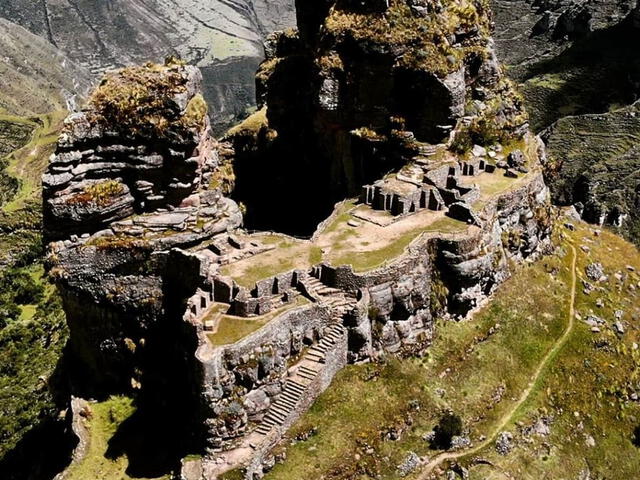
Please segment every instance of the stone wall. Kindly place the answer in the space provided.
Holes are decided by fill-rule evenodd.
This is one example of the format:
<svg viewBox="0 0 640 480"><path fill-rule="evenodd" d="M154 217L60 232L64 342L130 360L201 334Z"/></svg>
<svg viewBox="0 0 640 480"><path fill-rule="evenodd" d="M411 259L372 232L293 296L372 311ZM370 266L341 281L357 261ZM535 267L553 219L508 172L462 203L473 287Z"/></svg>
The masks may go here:
<svg viewBox="0 0 640 480"><path fill-rule="evenodd" d="M549 232L547 205L548 192L540 174L531 174L531 178L487 204L480 214L482 228L470 226L464 233L455 234L429 233L417 238L402 256L382 267L359 274L349 265L335 267L328 264L317 265L310 272L326 285L357 296L356 307L344 314L342 321L347 333L345 343L345 361L356 362L372 359L384 353L417 353L429 346L434 334L434 316L444 312L462 315L479 306L510 273L508 260L519 261L538 253ZM297 361L304 346L316 343L332 318L332 310L318 298L312 305L294 309L279 316L253 334L233 345L214 349L202 335L197 355L203 374L201 378L208 429L208 445L214 449L228 449L239 439L252 431L252 425L260 421L281 392L289 368ZM278 279L259 282L256 292L267 296L278 287ZM267 459L264 448L255 456L251 469ZM289 272L282 279L287 286L297 274ZM198 323L190 311L185 317L186 321ZM279 434L265 441L274 445ZM516 244L507 240L514 236L519 239Z"/></svg>
<svg viewBox="0 0 640 480"><path fill-rule="evenodd" d="M275 463L271 452L286 432L313 404L319 395L329 387L334 377L347 363L348 342L346 336L325 356L325 363L319 373L307 388L305 394L280 426L270 433L266 441L262 442L254 454L246 470L245 476L249 478L255 478L254 474L260 476L264 470Z"/></svg>
<svg viewBox="0 0 640 480"><path fill-rule="evenodd" d="M187 311L183 320L192 325L197 333L199 346L195 355L201 374L199 380L203 407L207 424L207 444L215 450L231 444L232 440L246 433L251 426L250 422L259 421L267 409L277 398L282 389L291 360L299 355L305 348L318 340L331 320L329 308L316 304L307 306L295 308L276 317L261 329L232 345L215 348L210 344L199 321L191 311Z"/></svg>

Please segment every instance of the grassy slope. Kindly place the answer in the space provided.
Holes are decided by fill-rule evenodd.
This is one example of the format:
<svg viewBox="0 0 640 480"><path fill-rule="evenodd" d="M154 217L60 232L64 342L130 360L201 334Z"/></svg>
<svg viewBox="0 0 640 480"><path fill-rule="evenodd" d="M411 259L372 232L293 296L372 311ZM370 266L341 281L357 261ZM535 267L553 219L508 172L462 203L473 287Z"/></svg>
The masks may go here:
<svg viewBox="0 0 640 480"><path fill-rule="evenodd" d="M64 315L56 296L52 296L36 305L22 306L22 317L0 329L0 440L0 459L17 444L24 435L37 425L38 421L55 416L57 412L49 386L55 385L56 379L54 373L68 336Z"/></svg>
<svg viewBox="0 0 640 480"><path fill-rule="evenodd" d="M473 443L490 431L493 424L514 405L541 360L560 336L567 324L568 294L570 256L562 245L558 252L520 270L500 288L491 304L476 315L473 320L459 323L439 322L438 335L425 359L390 360L386 365L351 366L340 373L332 386L292 430L290 439L317 428L315 435L288 448L286 462L277 466L266 478L282 480L305 478L345 479L398 478L397 467L411 451L430 458L436 454L421 437L432 429L442 411L449 408L461 415ZM621 400L620 385L636 371L632 355L615 351L624 347L630 353L632 341L638 341L632 316L639 303L636 293L621 289L611 280L602 296L607 303L599 315L610 320L613 309L623 306L628 332L620 342L609 332L600 334L612 343L608 350L595 350L593 341L597 338L584 323L578 322L566 345L560 350L550 371L545 370L524 407L519 409L515 420L530 423L542 413L554 416L550 437L538 439L529 444L515 436L520 446L509 457L498 457L490 447L480 455L498 463L497 471L506 470L516 477L495 476L490 478L539 478L542 471L550 478L574 478L588 461L592 470L611 478L625 478L625 473L640 469L640 458L629 440L638 406ZM640 269L640 256L633 246L607 232L595 239L588 228L580 227L579 232L571 234L577 245L586 244L591 247L591 261L598 258L611 272L625 269L627 263ZM593 292L589 300L579 294L577 308L582 314L592 307L597 297ZM585 448L584 436L587 432L596 437L597 448ZM486 466L471 469L472 478L487 478ZM581 412L585 432L578 431L574 411ZM587 256L579 250L579 272L583 272ZM400 432L400 440L390 441L387 432ZM627 281L639 282L633 273ZM551 445L542 449L543 442Z"/></svg>
<svg viewBox="0 0 640 480"><path fill-rule="evenodd" d="M54 146L65 112L23 117L0 113L0 150L3 162L2 181L0 188L2 210L0 214L0 264L4 266L0 275L12 275L10 267L30 276L35 284L44 287L45 296L41 301L31 304L17 304L21 314L0 329L0 460L30 431L42 421L57 417L57 411L52 390L56 386L55 374L68 334L61 306L52 286L46 281L42 265L40 223L40 179ZM14 292L2 291L0 301L0 309L10 309L16 302Z"/></svg>
<svg viewBox="0 0 640 480"><path fill-rule="evenodd" d="M90 433L90 438L85 459L70 467L65 478L69 480L128 480L132 478L142 478L137 476L130 476L127 472L129 464L126 456L113 454L110 447L111 440L123 423L133 415L136 410L132 400L126 397L113 396L106 400L91 405L91 416L84 421ZM168 479L167 475L153 478Z"/></svg>
<svg viewBox="0 0 640 480"><path fill-rule="evenodd" d="M30 140L20 148L13 150L7 157L8 163L7 172L11 175L20 179L20 188L16 196L9 202L3 206L3 212L10 213L27 206L29 202L39 203L41 192L41 177L46 167L50 155L54 152L57 139L64 119L68 112L63 110L27 118L16 117L0 114L0 121L10 121L27 125L32 125L33 129Z"/></svg>

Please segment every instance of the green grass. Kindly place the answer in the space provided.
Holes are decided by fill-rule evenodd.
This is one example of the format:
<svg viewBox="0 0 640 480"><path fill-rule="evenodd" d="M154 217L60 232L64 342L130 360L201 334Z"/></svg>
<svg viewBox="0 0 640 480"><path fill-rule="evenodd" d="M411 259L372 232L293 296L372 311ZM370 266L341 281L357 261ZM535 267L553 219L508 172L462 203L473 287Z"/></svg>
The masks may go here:
<svg viewBox="0 0 640 480"><path fill-rule="evenodd" d="M90 433L90 439L86 456L83 460L69 468L66 478L70 480L84 480L88 479L97 480L128 480L132 478L126 472L128 464L126 456L122 456L115 459L107 458L107 452L109 448L109 442L123 422L132 416L136 410L132 399L124 396L112 396L107 400L97 403L90 404L91 416L85 421ZM168 476L158 478L168 479Z"/></svg>
<svg viewBox="0 0 640 480"><path fill-rule="evenodd" d="M219 346L231 344L236 342L256 331L268 322L265 320L249 319L226 316L221 319L216 333L208 335L208 337L213 346Z"/></svg>
<svg viewBox="0 0 640 480"><path fill-rule="evenodd" d="M232 344L242 339L256 331L268 323L276 317L288 310L307 304L308 300L302 296L298 296L295 301L269 313L249 319L230 315L222 315L216 332L208 335L208 337L213 346L219 346Z"/></svg>
<svg viewBox="0 0 640 480"><path fill-rule="evenodd" d="M640 256L636 248L608 232L604 232L598 237L594 237L591 228L581 225L573 236L579 245L587 245L591 251L587 254L581 251L578 260L578 272L583 278L586 265L595 261L601 262L610 276L609 280L600 285L604 289L587 295L579 287L576 302L576 310L583 318L589 314L594 314L606 320L608 325L595 335L585 323L578 321L568 342L538 383L534 392L520 409L507 429L513 432L519 431L516 422L527 425L543 414L555 417L549 437L532 437L531 443L523 443L520 435L515 435L520 444L507 458L498 455L490 447L477 454L495 464L495 468L474 468L478 473L470 478L503 478L497 473L502 470L514 474L526 466L526 470L518 474L518 478L529 479L546 478L577 478L579 472L588 467L593 478L610 478L615 479L634 478L640 470L640 456L637 449L630 441L633 428L640 423L640 406L628 398L640 370L640 352L633 349L633 343L640 343L637 320L640 313L639 293L628 288L631 283L636 284L640 278L637 274L627 271L626 264L640 268ZM619 339L611 328L615 310L624 310L623 322L627 327L625 334ZM619 282L613 275L617 271L627 276L625 283ZM586 442L587 435L595 439L595 447L588 447ZM605 303L603 307L595 306L599 298ZM596 345L596 341L602 342L600 349Z"/></svg>
<svg viewBox="0 0 640 480"><path fill-rule="evenodd" d="M358 199L350 199L344 202L343 202L335 213L334 219L326 227L323 231L324 234L336 232L338 229L343 228L348 221L352 219L351 211L355 206L358 202Z"/></svg>
<svg viewBox="0 0 640 480"><path fill-rule="evenodd" d="M20 180L20 188L12 200L3 206L3 212L12 213L19 209L27 207L29 202L39 202L41 194L41 177L47 165L49 156L54 152L57 139L59 135L63 119L67 116L67 111L58 111L27 119L20 119L11 116L1 115L0 120L22 121L28 125L33 125L34 129L31 138L28 143L21 148L10 153L7 157L8 162L7 173Z"/></svg>
<svg viewBox="0 0 640 480"><path fill-rule="evenodd" d="M287 435L292 438L316 428L317 434L287 447L287 459L266 476L267 480L292 480L302 478L360 479L397 479L396 468L410 451L431 458L435 453L421 437L433 428L441 412L449 408L461 416L473 442L490 431L493 424L512 407L542 359L566 328L569 297L570 257L565 247L554 254L521 268L498 289L491 303L470 320L458 323L438 321L436 339L424 359L391 360L387 363L348 367L338 374L332 385ZM640 354L629 354L631 341L638 342L636 330L624 340L626 354L594 351L594 335L579 321L575 333L554 358L551 369L543 374L530 399L537 398L518 411L516 420L530 423L545 412L556 417L550 439L534 439L535 449L523 442L512 457L499 457L492 448L474 455L488 459L498 466L489 477L486 468L472 467L472 478L505 478L495 473L504 468L514 478L575 478L587 462L593 471L608 478L632 478L640 463L640 458L629 440L631 428L638 422L639 407L618 399L623 387L640 361ZM640 256L633 246L606 232L595 244L589 243L594 253L588 261L581 252L579 271L589 262L598 259L615 271L629 263L640 269ZM617 305L624 305L626 310L637 309L640 302L615 286L613 280L606 290L607 304L603 316L608 319ZM573 411L579 411L585 426L595 437L599 447L585 451L583 434L578 431ZM585 228L571 235L578 245L594 236ZM398 441L384 440L384 433L391 429L401 432ZM578 310L582 312L592 308L579 294ZM552 455L545 455L542 445L546 441L552 444ZM585 360L594 362L585 368Z"/></svg>
<svg viewBox="0 0 640 480"><path fill-rule="evenodd" d="M451 218L445 217L434 222L427 227L420 227L399 236L382 248L375 250L363 252L355 252L351 251L349 243L345 242L337 245L332 249L331 262L335 265L349 264L353 266L354 270L358 272L365 272L379 267L389 262L402 255L411 242L416 239L419 235L426 232L449 233L456 233L464 231L468 226L464 223Z"/></svg>
<svg viewBox="0 0 640 480"><path fill-rule="evenodd" d="M310 262L318 258L318 250L311 248L310 244L301 242L287 237L265 237L270 239L271 244L276 245L276 249L255 256L244 262L245 268L241 272L237 271L237 264L231 264L222 268L221 272L232 277L240 285L249 288L253 288L257 282L294 269L302 269L312 266Z"/></svg>

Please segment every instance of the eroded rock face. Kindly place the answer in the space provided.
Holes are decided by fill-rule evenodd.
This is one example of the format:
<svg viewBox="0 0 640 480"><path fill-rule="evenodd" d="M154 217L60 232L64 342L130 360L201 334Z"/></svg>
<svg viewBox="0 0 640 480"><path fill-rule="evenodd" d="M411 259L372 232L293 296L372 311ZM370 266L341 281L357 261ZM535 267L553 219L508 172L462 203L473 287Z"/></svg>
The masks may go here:
<svg viewBox="0 0 640 480"><path fill-rule="evenodd" d="M639 210L640 202L640 149L633 139L640 131L640 102L631 106L603 114L583 115L561 119L543 133L549 154L549 172L547 180L556 203L563 205L574 205L582 218L589 222L615 226L637 244L640 240L639 230L640 220ZM585 137L574 132L589 131L593 134Z"/></svg>
<svg viewBox="0 0 640 480"><path fill-rule="evenodd" d="M167 329L158 329L158 325L172 315L170 301L180 303L182 292L190 296L189 285L196 285L201 263L190 269L188 259L177 260L179 253L170 253L172 248L193 246L221 232L241 225L242 216L236 204L222 195L230 180L221 176L220 145L211 137L205 102L201 95L201 75L197 69L175 62L164 65L149 65L111 72L91 97L86 109L69 117L43 179L44 234L51 241L48 262L62 295L70 329L72 349L92 375L95 385L139 386L142 374L141 365L155 343L162 342ZM168 286L182 275L193 283L181 282L178 288Z"/></svg>
<svg viewBox="0 0 640 480"><path fill-rule="evenodd" d="M637 130L637 102L640 97L640 57L637 44L640 9L636 0L623 0L615 2L558 1L554 2L521 0L507 1L494 0L493 5L500 28L495 32L498 52L509 67L509 74L521 83L533 130L541 131L547 145L550 161L546 179L555 202L564 205L574 205L584 219L590 222L615 226L632 241L639 242L637 209L638 185L637 171L638 151L631 139ZM586 138L581 132L594 132Z"/></svg>

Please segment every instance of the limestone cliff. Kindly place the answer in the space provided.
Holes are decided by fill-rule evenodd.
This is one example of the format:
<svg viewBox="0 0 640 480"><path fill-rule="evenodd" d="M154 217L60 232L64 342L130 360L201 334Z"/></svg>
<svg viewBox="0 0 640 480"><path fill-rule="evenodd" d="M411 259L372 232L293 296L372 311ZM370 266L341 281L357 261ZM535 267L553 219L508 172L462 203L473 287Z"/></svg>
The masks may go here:
<svg viewBox="0 0 640 480"><path fill-rule="evenodd" d="M635 103L640 99L640 57L637 46L640 8L635 0L611 2L577 1L541 2L495 0L493 4L499 26L496 33L498 52L509 67L509 74L521 84L533 130L540 131L547 144L550 161L546 176L555 203L575 206L587 221L613 226L635 243L640 242L638 208L637 149L633 140L637 130Z"/></svg>
<svg viewBox="0 0 640 480"><path fill-rule="evenodd" d="M256 75L260 110L217 142L211 138L197 70L176 61L109 72L83 112L70 116L44 179L45 232L50 240L49 267L62 294L71 332L71 348L86 370L85 384L104 393L142 389L151 405L173 402L172 416L182 419L180 437L206 456L185 466L183 476L212 479L223 471L242 466L247 478L259 478L272 462L271 451L286 430L348 362L374 360L387 354L413 355L429 347L438 316L459 317L478 307L510 273L513 264L541 254L550 231L550 209L540 164L545 148L529 131L521 100L504 74L492 47L490 13L484 1L384 0L366 3L342 0L298 3L298 29L272 35L266 43L267 59ZM251 233L240 228L244 216L229 195L246 203L249 226L270 231ZM275 231L315 234L302 240ZM360 199L333 205L351 195Z"/></svg>
<svg viewBox="0 0 640 480"><path fill-rule="evenodd" d="M214 126L227 126L239 117L244 117L246 111L254 102L254 70L263 58L262 42L265 35L275 29L294 25L293 0L215 0L207 2L192 0L112 0L58 1L4 0L0 5L0 16L20 25L55 47L69 58L90 70L98 77L107 69L153 61L160 61L170 54L178 54L191 64L197 65L203 72L203 93L211 107Z"/></svg>

